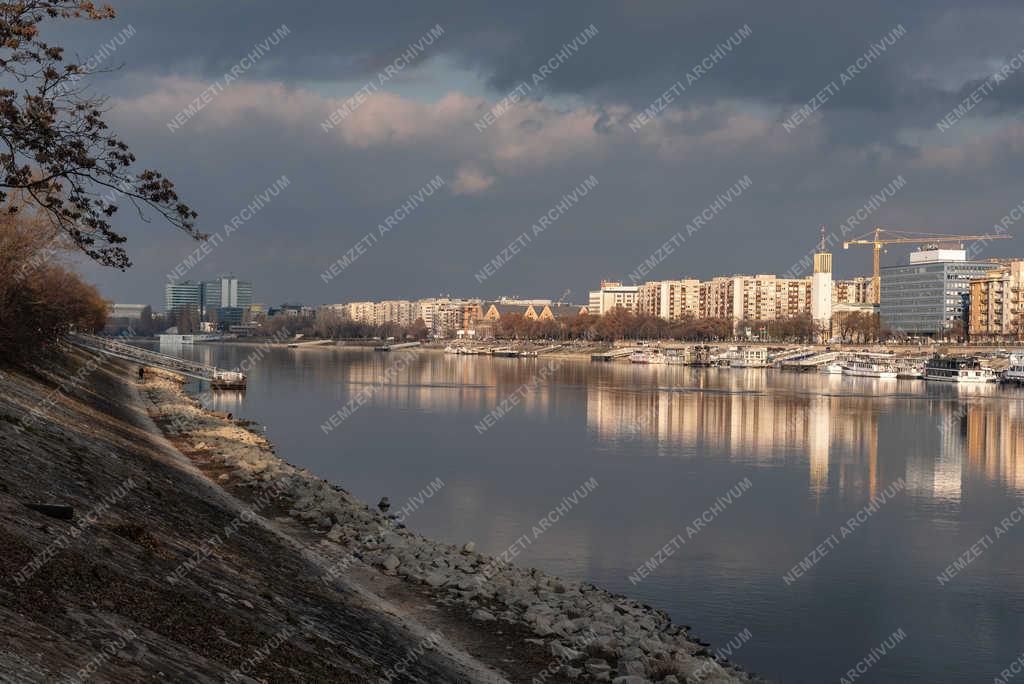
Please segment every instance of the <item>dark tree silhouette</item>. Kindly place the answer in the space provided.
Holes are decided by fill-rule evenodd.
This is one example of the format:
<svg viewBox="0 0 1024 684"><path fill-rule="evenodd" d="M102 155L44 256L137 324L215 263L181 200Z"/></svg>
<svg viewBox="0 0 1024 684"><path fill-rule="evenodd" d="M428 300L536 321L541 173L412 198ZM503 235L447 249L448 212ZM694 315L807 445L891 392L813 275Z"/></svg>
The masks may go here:
<svg viewBox="0 0 1024 684"><path fill-rule="evenodd" d="M147 169L133 175L129 170L136 160L126 144L109 132L104 117L105 98L88 95L85 81L89 71L81 65L64 61L64 49L41 41L39 27L47 19L105 20L115 17L110 5L99 6L86 0L29 0L21 2L0 2L0 85L0 92L0 203L12 194L42 209L49 220L89 257L106 266L125 268L131 263L121 245L127 238L113 230L110 220L118 209L118 194L130 201L143 221L148 207L194 238L202 238L195 225L196 212L180 201L171 181L156 171Z"/></svg>

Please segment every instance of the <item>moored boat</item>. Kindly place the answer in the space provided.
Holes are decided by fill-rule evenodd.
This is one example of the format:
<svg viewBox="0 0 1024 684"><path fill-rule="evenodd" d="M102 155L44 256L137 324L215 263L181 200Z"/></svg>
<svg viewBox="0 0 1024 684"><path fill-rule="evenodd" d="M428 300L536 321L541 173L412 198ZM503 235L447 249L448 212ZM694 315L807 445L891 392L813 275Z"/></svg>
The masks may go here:
<svg viewBox="0 0 1024 684"><path fill-rule="evenodd" d="M897 377L903 379L920 379L924 378L924 364L919 362L906 361L896 363Z"/></svg>
<svg viewBox="0 0 1024 684"><path fill-rule="evenodd" d="M978 383L993 382L998 379L994 370L983 365L977 357L971 356L947 356L937 355L926 361L924 372L925 379L929 380L960 383Z"/></svg>
<svg viewBox="0 0 1024 684"><path fill-rule="evenodd" d="M1024 384L1024 355L1018 354L1012 354L1010 357L1010 366L1003 372L1002 377L1003 381L1021 384Z"/></svg>
<svg viewBox="0 0 1024 684"><path fill-rule="evenodd" d="M833 362L825 365L820 368L820 373L825 374L834 375L843 373L843 367L838 363Z"/></svg>
<svg viewBox="0 0 1024 684"><path fill-rule="evenodd" d="M868 360L860 360L856 359L845 362L842 366L842 371L843 375L862 377L870 377L884 379L895 379L897 376L896 371L890 364L877 362Z"/></svg>

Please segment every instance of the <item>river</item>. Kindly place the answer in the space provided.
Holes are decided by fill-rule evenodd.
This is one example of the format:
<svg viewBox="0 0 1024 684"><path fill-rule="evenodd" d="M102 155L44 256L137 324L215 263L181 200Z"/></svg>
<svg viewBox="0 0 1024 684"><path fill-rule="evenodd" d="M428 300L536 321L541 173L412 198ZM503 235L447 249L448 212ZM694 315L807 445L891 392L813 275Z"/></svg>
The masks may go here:
<svg viewBox="0 0 1024 684"><path fill-rule="evenodd" d="M385 494L396 508L409 506L408 527L430 537L496 554L517 546L516 562L567 577L584 579L665 610L717 648L736 643L733 661L780 682L837 682L853 669L858 682L990 682L1024 652L1024 524L1020 524L1024 478L1024 391L996 386L962 388L917 380L879 380L764 370L632 365L551 358L517 359L446 355L433 351L379 353L360 349L284 349L225 344L162 349L229 369L253 357L247 393L218 392L211 406L261 423L282 457L344 487L372 505ZM564 500L592 477L598 486L583 500ZM530 532L554 509L558 521L538 534Z"/></svg>

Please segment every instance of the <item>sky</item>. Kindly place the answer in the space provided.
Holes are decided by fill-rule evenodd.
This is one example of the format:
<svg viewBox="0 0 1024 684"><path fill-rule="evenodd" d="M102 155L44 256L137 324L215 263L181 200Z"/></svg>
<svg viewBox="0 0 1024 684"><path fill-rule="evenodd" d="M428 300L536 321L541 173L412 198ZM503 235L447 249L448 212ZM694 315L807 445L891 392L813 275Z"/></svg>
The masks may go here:
<svg viewBox="0 0 1024 684"><path fill-rule="evenodd" d="M133 266L124 272L81 263L80 269L113 301L163 306L164 283L231 272L254 283L254 300L268 305L297 301L309 304L434 296L563 298L583 304L601 279L629 279L645 261L644 279L701 278L738 273L786 273L815 247L822 224L834 239L835 273L842 278L870 274L870 248L840 245L878 225L941 233L989 233L1023 201L1024 14L1014 2L926 0L845 3L796 0L756 3L735 1L433 2L130 1L116 2L114 21L47 20L41 36L81 60L99 56L92 92L107 95L108 121L139 158L139 168L157 168L174 180L183 199L199 212L199 228L213 237L204 248L159 219L121 210L116 225L126 235ZM983 246L981 257L1022 256L1018 238ZM891 249L882 264L905 261L908 249ZM567 199L588 178L592 187ZM1011 217L1007 232L1024 232Z"/></svg>

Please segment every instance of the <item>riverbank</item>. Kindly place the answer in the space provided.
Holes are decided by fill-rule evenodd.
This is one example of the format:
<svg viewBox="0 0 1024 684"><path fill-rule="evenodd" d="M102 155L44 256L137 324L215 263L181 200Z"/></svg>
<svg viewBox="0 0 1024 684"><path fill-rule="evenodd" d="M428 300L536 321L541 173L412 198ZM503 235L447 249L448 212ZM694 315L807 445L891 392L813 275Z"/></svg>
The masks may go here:
<svg viewBox="0 0 1024 684"><path fill-rule="evenodd" d="M0 574L0 673L14 681L144 681L474 681L653 681L747 681L749 677L712 661L706 649L660 613L585 584L563 581L419 537L343 491L277 458L271 445L241 422L202 411L173 378L151 371L141 384L128 366L72 352L30 372L5 372L0 377ZM70 506L45 513L25 505L39 503Z"/></svg>
<svg viewBox="0 0 1024 684"><path fill-rule="evenodd" d="M0 682L70 681L277 682L310 681L504 681L508 677L468 651L455 633L438 633L365 588L325 571L325 560L273 522L280 513L272 490L258 507L227 494L166 440L149 415L150 405L127 365L71 351L28 371L4 370L0 375L0 572ZM57 504L58 508L34 509L35 504Z"/></svg>
<svg viewBox="0 0 1024 684"><path fill-rule="evenodd" d="M250 501L274 492L278 510L287 512L288 533L334 563L329 571L396 602L405 611L423 620L432 615L431 627L446 633L466 631L465 638L494 639L493 648L515 649L516 655L542 665L531 672L528 667L509 677L514 681L558 681L564 678L587 681L730 682L751 680L746 674L711 659L707 645L690 638L685 629L672 624L666 614L585 583L572 582L476 553L471 543L461 547L438 543L410 532L393 518L369 507L340 488L280 459L266 440L242 422L206 411L183 392L180 382L169 376L150 372L144 388L159 426L198 467L237 497ZM589 490L584 487L574 495L584 498ZM506 657L500 667L508 667L512 661Z"/></svg>

